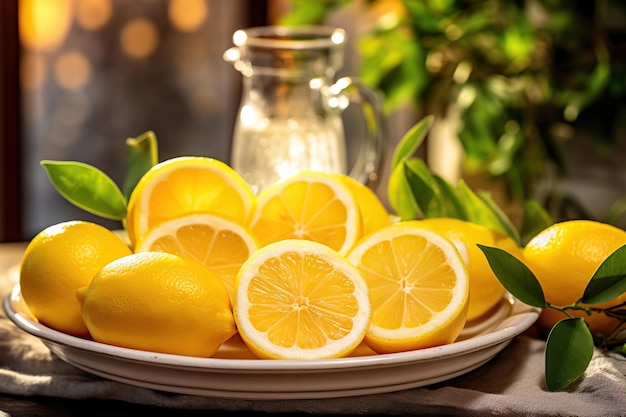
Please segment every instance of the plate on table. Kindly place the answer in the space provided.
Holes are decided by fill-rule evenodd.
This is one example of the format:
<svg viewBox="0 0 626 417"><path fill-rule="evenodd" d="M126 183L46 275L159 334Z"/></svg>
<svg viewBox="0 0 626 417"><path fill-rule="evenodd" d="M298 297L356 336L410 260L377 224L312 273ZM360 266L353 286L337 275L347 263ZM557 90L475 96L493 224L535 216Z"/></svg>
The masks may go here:
<svg viewBox="0 0 626 417"><path fill-rule="evenodd" d="M457 341L449 345L391 354L376 354L363 345L350 357L322 360L256 360L237 336L226 342L212 358L201 358L164 354L117 347L61 333L39 323L32 315L21 297L19 285L15 285L10 295L4 299L3 306L7 316L17 327L41 340L55 354L64 361L95 375L136 386L176 393L240 399L306 399L354 396L390 392L419 387L444 381L462 375L483 365L506 347L514 337L531 327L538 317L539 310L524 304L507 294L484 319L468 323Z"/></svg>

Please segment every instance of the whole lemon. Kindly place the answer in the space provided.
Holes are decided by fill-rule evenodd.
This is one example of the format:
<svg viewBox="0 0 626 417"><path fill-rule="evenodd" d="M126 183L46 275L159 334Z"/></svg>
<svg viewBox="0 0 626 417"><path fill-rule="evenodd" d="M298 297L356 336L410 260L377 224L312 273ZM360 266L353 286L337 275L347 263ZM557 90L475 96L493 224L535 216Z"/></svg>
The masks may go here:
<svg viewBox="0 0 626 417"><path fill-rule="evenodd" d="M130 254L131 250L116 234L102 226L90 222L80 221L69 221L48 227L35 236L29 243L22 258L20 274L20 287L24 300L35 317L42 323L61 332L83 337L89 336L88 331L82 319L80 306L76 298L76 290L89 284L94 275L105 265L114 260Z"/></svg>
<svg viewBox="0 0 626 417"><path fill-rule="evenodd" d="M441 235L453 242L458 248L467 264L470 278L469 307L466 320L476 319L486 313L498 303L502 298L505 290L491 269L486 258L482 252L476 245L480 244L488 246L496 246L509 251L516 246L511 239L506 239L499 234L481 225L459 219L443 218L430 218L416 221L418 225Z"/></svg>
<svg viewBox="0 0 626 417"><path fill-rule="evenodd" d="M226 288L218 276L200 263L171 254L156 252L143 252L130 255L108 264L97 273L87 288L80 289L77 294L82 306L83 318L94 340L104 343L141 350L190 356L208 357L214 354L222 344L236 333L236 329L229 296Z"/></svg>
<svg viewBox="0 0 626 417"><path fill-rule="evenodd" d="M570 220L553 224L539 233L528 242L523 251L524 262L535 275L542 287L546 300L553 305L560 306L570 305L581 298L587 285L598 267L611 253L626 243L626 231L604 223L588 220ZM589 316L585 312L573 311L573 315L585 318L592 332L608 335L620 321L601 314L593 314ZM549 330L559 320L566 318L564 314L552 309L544 309L537 322L542 329ZM621 296L611 301L595 306L604 308L621 303Z"/></svg>

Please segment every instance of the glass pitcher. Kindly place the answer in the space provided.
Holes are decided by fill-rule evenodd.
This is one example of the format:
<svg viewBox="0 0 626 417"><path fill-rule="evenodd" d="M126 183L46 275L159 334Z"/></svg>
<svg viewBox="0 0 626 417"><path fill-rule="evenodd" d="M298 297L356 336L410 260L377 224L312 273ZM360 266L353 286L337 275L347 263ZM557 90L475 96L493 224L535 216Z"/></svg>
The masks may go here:
<svg viewBox="0 0 626 417"><path fill-rule="evenodd" d="M224 59L232 64L243 76L242 97L234 131L231 153L231 166L245 178L256 192L279 180L304 169L332 172L348 173L362 183L374 188L380 175L387 138L386 122L382 109L382 101L378 93L353 78L345 77L334 82L335 74L343 66L343 50L346 37L342 29L319 26L295 27L264 26L235 31L233 38L234 46L224 53ZM366 134L353 167L348 171L342 112L351 102L360 104L366 126Z"/></svg>

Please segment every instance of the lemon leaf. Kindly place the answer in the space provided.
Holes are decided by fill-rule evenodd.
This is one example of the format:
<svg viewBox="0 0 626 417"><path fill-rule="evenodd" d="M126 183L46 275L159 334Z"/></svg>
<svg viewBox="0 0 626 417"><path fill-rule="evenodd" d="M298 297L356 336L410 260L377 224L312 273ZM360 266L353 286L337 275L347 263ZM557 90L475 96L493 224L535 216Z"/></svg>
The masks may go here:
<svg viewBox="0 0 626 417"><path fill-rule="evenodd" d="M582 297L581 302L589 304L596 304L605 302L615 298L626 292L626 244L616 250L603 261L594 274L587 286Z"/></svg>
<svg viewBox="0 0 626 417"><path fill-rule="evenodd" d="M511 221L493 199L490 193L485 192L481 192L477 194L484 204L485 210L491 212L495 221L493 228L496 230L503 232L510 237L521 247L521 239L519 233Z"/></svg>
<svg viewBox="0 0 626 417"><path fill-rule="evenodd" d="M407 180L405 169L406 160L397 165L391 172L387 188L389 203L398 216L403 220L414 219L422 215L417 203L414 198L411 188Z"/></svg>
<svg viewBox="0 0 626 417"><path fill-rule="evenodd" d="M478 248L484 253L493 272L504 287L514 296L524 303L535 307L544 308L548 307L543 291L540 284L530 269L514 256L499 248L477 244Z"/></svg>
<svg viewBox="0 0 626 417"><path fill-rule="evenodd" d="M581 376L587 368L593 355L594 344L592 335L583 318L569 318L559 321L551 330L547 339L545 358L545 374L547 388L552 392L565 387Z"/></svg>
<svg viewBox="0 0 626 417"><path fill-rule="evenodd" d="M524 245L538 233L554 223L553 220L549 214L536 199L529 199L524 202L524 215L520 232L522 245Z"/></svg>
<svg viewBox="0 0 626 417"><path fill-rule="evenodd" d="M410 159L404 163L406 180L414 199L421 213L428 217L433 217L442 216L442 206L437 183L425 163L419 159Z"/></svg>
<svg viewBox="0 0 626 417"><path fill-rule="evenodd" d="M479 195L474 192L463 180L460 180L457 187L459 195L466 209L468 221L479 224L491 229L502 233L512 238L515 242L519 244L520 240L519 234L510 221L493 200L489 194L484 192Z"/></svg>
<svg viewBox="0 0 626 417"><path fill-rule="evenodd" d="M71 161L58 161L44 160L40 162L53 185L60 194L71 203L84 210L98 216L114 220L123 220L126 215L126 201L122 193L113 180L100 170L90 165L84 163Z"/></svg>
<svg viewBox="0 0 626 417"><path fill-rule="evenodd" d="M398 144L395 148L392 157L392 162L391 166L393 170L402 161L407 159L412 156L422 143L427 133L430 129L434 120L434 116L427 116L422 119L416 124L403 136Z"/></svg>
<svg viewBox="0 0 626 417"><path fill-rule="evenodd" d="M150 168L158 163L158 154L157 139L153 131L148 131L136 138L128 138L126 141L126 146L128 162L128 169L123 188L123 194L127 201L139 180Z"/></svg>
<svg viewBox="0 0 626 417"><path fill-rule="evenodd" d="M468 218L466 210L461 199L460 199L458 191L447 181L438 175L433 173L433 177L438 186L440 195L440 202L445 216L455 218L462 220L467 220Z"/></svg>

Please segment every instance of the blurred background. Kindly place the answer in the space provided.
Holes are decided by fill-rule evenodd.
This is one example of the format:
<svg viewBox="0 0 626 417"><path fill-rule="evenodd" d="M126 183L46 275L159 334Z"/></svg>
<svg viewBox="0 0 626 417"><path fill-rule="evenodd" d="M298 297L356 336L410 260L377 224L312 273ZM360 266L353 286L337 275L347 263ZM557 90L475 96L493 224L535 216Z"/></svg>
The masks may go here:
<svg viewBox="0 0 626 417"><path fill-rule="evenodd" d="M222 53L232 45L232 33L240 28L270 24L324 24L342 27L349 33L345 64L339 76L356 75L383 92L390 123L389 154L402 135L425 114L435 114L436 122L419 154L431 168L453 182L463 177L474 188L489 189L515 218L525 198L538 198L555 219L594 218L625 227L626 185L626 6L621 0L533 0L465 1L441 0L229 0L2 0L0 41L0 241L28 240L48 225L71 219L84 219L119 228L119 223L104 221L76 208L57 194L38 162L43 159L76 160L95 165L121 185L126 167L124 140L150 130L157 134L160 160L182 155L202 155L228 161L232 133L241 92L241 75L222 59ZM356 123L346 123L348 137L359 134ZM377 193L386 201L386 179L384 175Z"/></svg>

